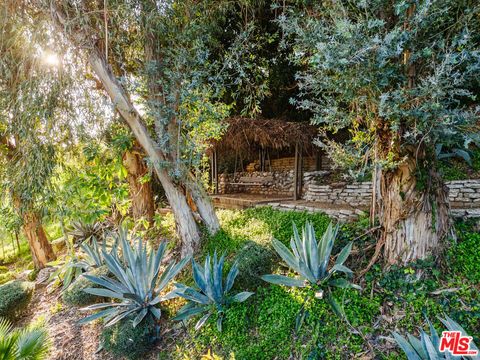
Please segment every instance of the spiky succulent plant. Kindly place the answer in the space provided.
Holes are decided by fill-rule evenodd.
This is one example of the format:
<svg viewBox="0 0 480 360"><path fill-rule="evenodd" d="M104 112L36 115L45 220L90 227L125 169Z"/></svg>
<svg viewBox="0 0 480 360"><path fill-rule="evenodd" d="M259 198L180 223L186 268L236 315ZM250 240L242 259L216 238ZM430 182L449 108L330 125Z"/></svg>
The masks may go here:
<svg viewBox="0 0 480 360"><path fill-rule="evenodd" d="M218 313L217 324L217 329L221 331L225 311L231 303L245 301L254 293L250 292L241 292L231 296L229 293L239 272L237 261L233 264L225 280L223 276L223 271L225 260L225 255L221 256L219 260L215 251L212 264L210 255L207 255L203 268L192 259L193 278L197 288L190 287L182 284L177 284L177 294L182 297L188 300L188 304L181 308L174 319L177 320L185 320L196 315L204 314L196 323L195 330L201 328L213 314Z"/></svg>
<svg viewBox="0 0 480 360"><path fill-rule="evenodd" d="M68 232L73 238L75 244L77 244L90 241L94 238L99 238L103 237L105 229L102 223L97 222L90 224L76 221L71 223L72 229Z"/></svg>
<svg viewBox="0 0 480 360"><path fill-rule="evenodd" d="M92 268L97 268L105 265L105 261L103 256L103 252L108 253L111 255L117 253L118 247L118 240L119 236L111 236L111 242L107 242L107 238L103 238L101 244L98 243L95 237L93 237L90 243L86 242L82 243L80 247L83 251L85 255L83 260L77 265L88 271ZM121 228L117 231L122 232L126 231L125 229Z"/></svg>
<svg viewBox="0 0 480 360"><path fill-rule="evenodd" d="M357 285L353 284L344 277L333 277L337 273L342 273L351 276L353 272L347 267L344 264L350 253L352 246L351 242L344 247L338 255L334 264L330 269L328 268L334 243L338 230L338 225L334 227L330 224L320 240L317 242L314 229L311 223L307 222L300 236L295 225L293 225L293 231L294 235L291 239L290 243L291 251L280 241L273 239L273 246L277 252L290 268L299 275L294 278L277 274L264 275L261 278L266 281L275 284L293 287L312 287L315 291L315 298L323 298L326 290L327 297L336 313L340 313L341 309L330 294L330 287L362 289Z"/></svg>
<svg viewBox="0 0 480 360"><path fill-rule="evenodd" d="M174 290L165 295L160 294L170 282L181 270L190 259L185 257L179 263L171 262L161 273L160 266L166 250L166 242L162 242L157 251L148 253L146 245L138 238L136 247L131 246L125 231L118 234L122 255L122 260L117 253L110 254L102 249L102 256L113 278L102 276L98 277L86 274L84 276L93 283L97 284L101 288L88 288L83 291L90 294L112 299L117 301L91 305L81 310L96 310L100 311L83 319L80 323L85 323L100 318L104 318L105 326L110 326L127 317L134 316L133 325L135 327L146 318L159 320L161 312L157 305L162 302L176 296Z"/></svg>
<svg viewBox="0 0 480 360"><path fill-rule="evenodd" d="M480 359L480 353L478 347L472 342L470 342L470 350L477 351L478 356L468 356L464 357L460 356L454 356L447 351L440 352L440 337L430 321L427 319L430 331L430 336L424 330L420 330L420 338L417 338L407 332L407 339L396 332L392 333L398 345L404 352L408 360L432 360L475 359ZM446 315L445 319L439 319L445 326L448 331L457 331L461 332L462 336L468 336L467 332L456 322Z"/></svg>

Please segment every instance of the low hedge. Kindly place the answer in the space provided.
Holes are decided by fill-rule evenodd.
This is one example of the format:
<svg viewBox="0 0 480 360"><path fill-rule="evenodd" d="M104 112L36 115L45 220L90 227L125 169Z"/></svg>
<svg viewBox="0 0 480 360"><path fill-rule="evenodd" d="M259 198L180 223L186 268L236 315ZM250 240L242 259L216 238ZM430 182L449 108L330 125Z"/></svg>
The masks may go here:
<svg viewBox="0 0 480 360"><path fill-rule="evenodd" d="M62 301L66 304L72 306L85 306L99 302L104 298L84 292L84 289L89 288L94 288L99 286L94 284L82 275L75 280L62 294ZM89 274L96 276L106 276L110 273L106 267L102 267L92 270Z"/></svg>
<svg viewBox="0 0 480 360"><path fill-rule="evenodd" d="M153 323L145 320L143 321L135 327L133 327L133 321L134 317L130 317L109 327L105 327L101 334L101 342L105 350L118 358L139 359L147 353L152 347L154 342L155 328Z"/></svg>
<svg viewBox="0 0 480 360"><path fill-rule="evenodd" d="M34 284L30 282L20 281L12 281L0 286L0 317L4 317L13 321L26 309L32 297L34 290Z"/></svg>

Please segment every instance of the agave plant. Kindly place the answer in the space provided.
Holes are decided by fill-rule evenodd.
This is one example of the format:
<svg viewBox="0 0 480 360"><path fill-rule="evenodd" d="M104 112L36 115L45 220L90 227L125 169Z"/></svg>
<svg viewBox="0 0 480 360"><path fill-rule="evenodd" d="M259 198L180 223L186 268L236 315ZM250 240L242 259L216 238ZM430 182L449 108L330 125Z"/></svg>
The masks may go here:
<svg viewBox="0 0 480 360"><path fill-rule="evenodd" d="M193 278L197 288L188 287L182 284L177 284L177 294L189 301L186 305L179 310L174 320L185 320L196 315L203 314L196 324L195 329L197 330L203 326L212 314L218 313L217 324L218 331L222 331L222 323L225 311L231 303L245 301L254 293L250 292L241 292L231 296L229 293L239 272L237 261L233 264L225 280L223 278L223 271L225 259L225 255L221 256L219 260L215 251L212 264L210 255L207 255L203 268L192 259Z"/></svg>
<svg viewBox="0 0 480 360"><path fill-rule="evenodd" d="M80 249L81 248L85 254L85 258L77 264L85 270L87 270L100 267L106 264L103 256L103 252L108 253L111 255L118 253L118 240L119 236L112 236L113 241L110 245L104 237L100 246L94 236L90 243L85 242L80 245ZM119 233L127 230L119 229Z"/></svg>
<svg viewBox="0 0 480 360"><path fill-rule="evenodd" d="M478 355L476 356L461 357L451 355L448 351L440 352L440 339L437 332L430 321L427 319L431 334L429 335L423 330L420 331L420 338L417 338L407 332L407 339L396 332L392 333L398 345L404 352L408 360L431 360L476 359L480 359L480 353L478 347L472 342L470 342L470 350L476 350ZM445 319L439 319L445 326L448 331L459 331L464 336L468 336L467 332L456 322L449 317L447 315Z"/></svg>
<svg viewBox="0 0 480 360"><path fill-rule="evenodd" d="M39 360L46 359L48 351L49 345L47 337L47 331L42 328L34 328L18 329L14 330L11 323L7 319L0 318L0 358L3 360L22 360L26 359L33 360Z"/></svg>
<svg viewBox="0 0 480 360"><path fill-rule="evenodd" d="M327 297L336 313L343 316L343 312L330 293L330 287L362 289L357 285L353 284L344 278L333 277L334 274L341 273L351 276L353 272L343 264L350 254L352 246L351 242L344 247L338 255L334 264L329 270L328 267L334 242L338 231L338 225L334 227L330 224L320 240L317 242L314 229L311 223L307 223L300 236L294 223L293 228L294 235L290 242L291 251L280 241L273 239L273 245L276 251L289 267L299 275L295 278L274 274L261 276L261 278L270 283L293 287L312 287L315 291L315 298L323 298L327 289Z"/></svg>
<svg viewBox="0 0 480 360"><path fill-rule="evenodd" d="M104 227L101 223L97 222L93 223L93 224L77 222L72 222L73 229L68 233L73 237L75 245L76 244L85 242L89 242L93 238L102 238L104 231Z"/></svg>
<svg viewBox="0 0 480 360"><path fill-rule="evenodd" d="M81 310L87 311L96 310L100 311L81 320L81 324L104 317L105 326L110 326L129 316L134 317L133 326L135 327L146 318L159 319L161 315L161 310L155 306L163 301L176 297L175 290L165 295L160 294L171 280L176 276L189 260L189 258L185 258L178 263L172 261L161 273L160 266L165 253L166 245L165 241L160 245L157 251L148 253L146 244L142 243L141 239L137 239L137 247L132 247L127 236L120 235L119 240L122 251L123 262L116 253L110 254L102 249L102 256L113 278L102 276L98 277L86 274L83 276L93 283L99 285L101 288L88 288L83 291L90 294L112 299L117 301L91 305ZM123 232L119 234L127 234Z"/></svg>

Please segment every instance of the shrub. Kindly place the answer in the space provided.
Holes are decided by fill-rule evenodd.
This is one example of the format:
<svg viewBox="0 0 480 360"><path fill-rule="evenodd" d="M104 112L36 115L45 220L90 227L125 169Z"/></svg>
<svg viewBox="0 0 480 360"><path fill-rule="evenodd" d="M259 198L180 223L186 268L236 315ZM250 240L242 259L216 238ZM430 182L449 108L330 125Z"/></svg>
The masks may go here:
<svg viewBox="0 0 480 360"><path fill-rule="evenodd" d="M49 346L49 343L47 337L47 332L45 329L38 327L29 328L21 330L19 329L13 330L12 326L8 320L0 318L0 355L3 360L41 360L46 358Z"/></svg>
<svg viewBox="0 0 480 360"><path fill-rule="evenodd" d="M154 326L152 322L145 321L135 327L133 325L134 317L131 317L116 323L112 326L104 328L101 334L101 342L104 349L119 358L138 359L145 355L152 346L155 338L154 333Z"/></svg>
<svg viewBox="0 0 480 360"><path fill-rule="evenodd" d="M17 281L13 281L0 286L0 317L4 317L11 320L15 320L26 308L30 301L34 291L34 287L33 283L27 282Z"/></svg>
<svg viewBox="0 0 480 360"><path fill-rule="evenodd" d="M65 304L72 306L86 306L91 304L100 302L104 298L102 297L90 294L84 291L85 289L99 287L89 280L83 275L82 275L73 282L62 294L62 299ZM109 272L106 266L95 269L88 273L89 274L95 276L108 276Z"/></svg>
<svg viewBox="0 0 480 360"><path fill-rule="evenodd" d="M263 283L260 277L261 275L272 272L273 267L277 258L275 254L268 245L261 245L250 240L237 254L236 258L239 265L239 274L235 286L238 289L242 288L253 289L257 287Z"/></svg>
<svg viewBox="0 0 480 360"><path fill-rule="evenodd" d="M450 262L454 271L461 274L474 283L480 283L480 233L468 233L463 235L463 239L455 246L450 249L449 254Z"/></svg>
<svg viewBox="0 0 480 360"><path fill-rule="evenodd" d="M3 284L4 284L14 279L15 277L13 272L8 272L10 271L4 273L0 273L0 285Z"/></svg>

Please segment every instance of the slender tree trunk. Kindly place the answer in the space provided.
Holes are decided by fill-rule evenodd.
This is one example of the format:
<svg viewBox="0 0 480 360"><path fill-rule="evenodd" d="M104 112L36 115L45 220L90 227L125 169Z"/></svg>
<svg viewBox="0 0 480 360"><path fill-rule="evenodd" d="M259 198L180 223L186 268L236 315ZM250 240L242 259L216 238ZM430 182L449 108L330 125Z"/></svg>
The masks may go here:
<svg viewBox="0 0 480 360"><path fill-rule="evenodd" d="M23 214L23 230L28 241L32 255L33 262L36 269L40 269L46 267L47 263L56 259L53 249L47 238L39 216L34 212L27 212Z"/></svg>
<svg viewBox="0 0 480 360"><path fill-rule="evenodd" d="M89 62L92 68L99 78L123 119L125 120L131 129L136 139L151 159L153 167L164 190L175 217L178 234L182 242L182 255L192 254L200 245L200 233L192 213L188 205L182 188L173 182L162 164L166 159L150 136L140 116L124 91L122 87L109 68L102 56L97 49L93 49L89 58Z"/></svg>
<svg viewBox="0 0 480 360"><path fill-rule="evenodd" d="M15 230L15 237L18 250L19 255L21 251L19 239L19 235L17 230Z"/></svg>
<svg viewBox="0 0 480 360"><path fill-rule="evenodd" d="M185 193L185 186L175 183L168 173L165 164L171 164L171 162L151 137L140 115L133 105L123 87L114 75L103 54L95 46L90 50L88 61L92 69L101 82L119 113L131 129L136 139L151 161L154 170L164 190L175 217L178 234L182 242L182 255L190 254L199 247L201 237L193 213L188 205ZM66 15L56 4L52 2L52 20L58 27L59 31L64 31L69 24ZM214 223L218 223L216 216L208 216L208 214L214 213L213 206L204 200L198 208L202 210L200 215L206 217L205 222L210 229L218 228ZM90 34L86 34L81 28L73 31L67 31L66 35L77 45L84 43L85 38L90 38ZM193 188L192 197L197 200L200 193L196 187L189 185Z"/></svg>
<svg viewBox="0 0 480 360"><path fill-rule="evenodd" d="M142 155L136 148L126 151L123 156L123 164L127 170L127 179L129 183L130 196L132 201L132 214L134 219L137 220L141 218L145 218L151 226L153 222L154 210L154 204L152 187L150 181L143 182L141 177L144 177L148 171L148 168L144 160Z"/></svg>
<svg viewBox="0 0 480 360"><path fill-rule="evenodd" d="M416 165L414 159L408 160L393 171L380 171L378 175L376 194L378 209L378 216L383 229L381 241L384 245L384 257L387 265L399 264L403 265L409 262L437 254L441 247L441 243L448 231L449 219L448 193L441 179L432 168L420 185L416 175Z"/></svg>
<svg viewBox="0 0 480 360"><path fill-rule="evenodd" d="M194 179L190 179L186 181L186 187L190 194L193 200L196 205L196 208L203 222L206 226L208 230L211 234L215 234L220 228L220 224L217 216L212 202L210 198L203 187Z"/></svg>
<svg viewBox="0 0 480 360"><path fill-rule="evenodd" d="M212 201L201 184L197 180L188 168L185 167L180 160L180 149L182 148L181 137L181 130L175 117L167 124L162 124L161 118L157 123L156 131L161 131L168 140L166 146L169 150L169 156L172 167L178 168L180 174L184 174L179 180L185 190L191 209L199 215L200 219L205 225L210 233L213 234L219 230L220 226ZM161 49L160 42L156 36L150 33L146 40L145 53L145 57L148 62L156 63L160 63L161 57ZM164 99L161 95L163 91L162 87L156 79L162 76L162 69L157 69L149 82L149 88L151 95L151 99L155 101L159 104L165 105ZM144 11L151 11L150 5Z"/></svg>

